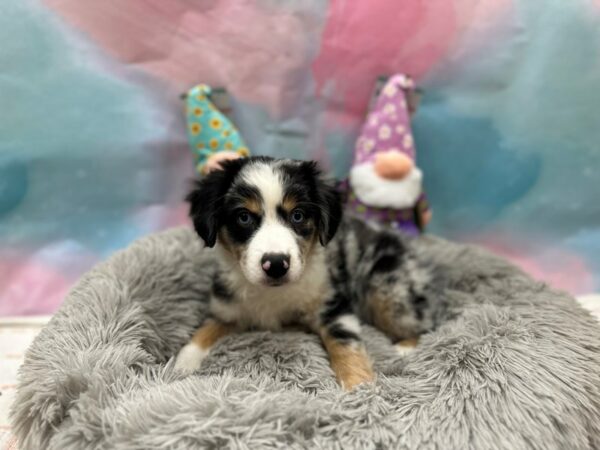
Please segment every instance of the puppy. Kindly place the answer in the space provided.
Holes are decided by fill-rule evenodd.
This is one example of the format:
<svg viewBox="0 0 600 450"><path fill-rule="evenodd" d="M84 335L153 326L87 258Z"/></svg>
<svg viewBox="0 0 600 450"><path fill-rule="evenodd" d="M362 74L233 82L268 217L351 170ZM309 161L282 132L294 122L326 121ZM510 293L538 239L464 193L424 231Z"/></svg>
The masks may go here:
<svg viewBox="0 0 600 450"><path fill-rule="evenodd" d="M361 338L361 321L373 324L395 340L413 338L428 328L431 321L423 300L424 287L428 285L429 276L408 257L409 253L399 235L377 229L353 218L347 219L342 226L343 235L330 244L342 221L341 199L333 185L326 182L315 163L258 157L224 162L223 170L212 172L201 180L189 195L190 213L196 231L208 247L215 247L217 259L209 307L210 316L178 354L175 368L184 371L192 371L198 368L212 346L221 338L234 332L252 329L279 330L289 325L301 325L319 335L330 358L331 366L340 384L347 389L374 379L374 372Z"/></svg>

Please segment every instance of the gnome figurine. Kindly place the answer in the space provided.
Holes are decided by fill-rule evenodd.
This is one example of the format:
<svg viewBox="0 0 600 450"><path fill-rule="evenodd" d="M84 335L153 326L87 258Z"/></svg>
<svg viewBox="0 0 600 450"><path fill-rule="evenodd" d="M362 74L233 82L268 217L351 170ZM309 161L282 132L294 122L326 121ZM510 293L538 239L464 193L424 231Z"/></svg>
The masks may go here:
<svg viewBox="0 0 600 450"><path fill-rule="evenodd" d="M415 89L414 83L407 75L399 74L390 78L383 88L363 127L355 149L355 156L348 180L348 208L366 218L403 231L412 235L419 235L430 220L431 214L422 186L422 173L416 165L414 142L410 125L410 110L407 98Z"/></svg>
<svg viewBox="0 0 600 450"><path fill-rule="evenodd" d="M201 84L194 87L185 95L187 125L188 123L188 138L190 146L196 158L196 169L202 176L213 170L220 168L220 163L225 160L249 156L249 152L238 131L233 124L215 105L211 100L212 89L207 84Z"/></svg>

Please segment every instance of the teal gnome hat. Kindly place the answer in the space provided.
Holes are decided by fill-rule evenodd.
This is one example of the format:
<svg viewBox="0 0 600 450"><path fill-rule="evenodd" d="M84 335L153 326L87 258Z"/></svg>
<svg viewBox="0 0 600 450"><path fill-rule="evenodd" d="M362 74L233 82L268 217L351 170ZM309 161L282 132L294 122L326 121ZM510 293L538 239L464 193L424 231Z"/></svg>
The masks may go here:
<svg viewBox="0 0 600 450"><path fill-rule="evenodd" d="M188 129L188 140L196 159L196 169L200 174L210 155L223 151L237 152L241 157L249 157L249 151L238 131L228 118L220 111L216 107L210 99L211 89L207 84L200 84L189 90L186 96L186 114Z"/></svg>

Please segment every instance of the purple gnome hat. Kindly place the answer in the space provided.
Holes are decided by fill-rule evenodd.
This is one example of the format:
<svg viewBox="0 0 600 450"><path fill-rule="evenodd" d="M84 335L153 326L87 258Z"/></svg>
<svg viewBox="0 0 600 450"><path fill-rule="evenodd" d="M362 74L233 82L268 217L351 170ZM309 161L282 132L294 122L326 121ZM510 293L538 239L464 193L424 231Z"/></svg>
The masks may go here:
<svg viewBox="0 0 600 450"><path fill-rule="evenodd" d="M415 153L412 133L410 125L410 115L404 90L414 89L414 81L405 75L399 74L390 78L382 90L373 109L369 114L356 145L354 165L373 160L378 152L399 151L404 153L414 161Z"/></svg>

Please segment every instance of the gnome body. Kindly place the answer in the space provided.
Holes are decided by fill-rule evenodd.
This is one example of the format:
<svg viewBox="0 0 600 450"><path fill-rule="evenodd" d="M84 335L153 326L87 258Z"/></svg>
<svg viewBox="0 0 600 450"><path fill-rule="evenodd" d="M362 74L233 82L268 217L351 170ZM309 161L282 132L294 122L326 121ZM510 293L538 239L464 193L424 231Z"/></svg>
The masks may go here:
<svg viewBox="0 0 600 450"><path fill-rule="evenodd" d="M404 231L412 235L418 235L431 219L431 213L422 186L422 171L416 166L414 142L410 125L409 107L406 94L415 87L413 81L405 75L400 74L391 77L382 90L373 109L369 114L356 145L354 162L350 172L348 183L348 208L369 219Z"/></svg>

